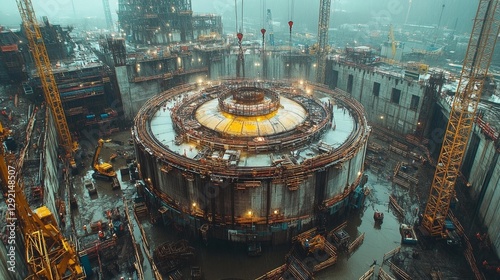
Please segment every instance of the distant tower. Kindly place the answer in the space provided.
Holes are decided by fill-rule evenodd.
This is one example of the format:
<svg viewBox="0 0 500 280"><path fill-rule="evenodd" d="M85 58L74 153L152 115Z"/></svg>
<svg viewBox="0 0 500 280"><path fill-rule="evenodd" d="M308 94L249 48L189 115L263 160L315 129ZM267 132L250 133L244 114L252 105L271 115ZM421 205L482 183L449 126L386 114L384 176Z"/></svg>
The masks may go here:
<svg viewBox="0 0 500 280"><path fill-rule="evenodd" d="M104 11L106 22L107 27L112 33L114 30L114 28L111 13L109 5L109 0L102 0Z"/></svg>
<svg viewBox="0 0 500 280"><path fill-rule="evenodd" d="M319 13L318 32L318 44L317 63L316 82L320 83L324 83L325 79L326 57L328 50L328 34L329 26L330 12L331 0L321 0L320 3Z"/></svg>

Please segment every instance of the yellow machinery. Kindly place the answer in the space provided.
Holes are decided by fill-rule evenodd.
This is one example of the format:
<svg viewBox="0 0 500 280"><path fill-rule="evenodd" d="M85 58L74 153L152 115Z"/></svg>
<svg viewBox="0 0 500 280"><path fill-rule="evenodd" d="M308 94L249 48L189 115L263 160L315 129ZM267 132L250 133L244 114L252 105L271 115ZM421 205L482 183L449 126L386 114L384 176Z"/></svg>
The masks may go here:
<svg viewBox="0 0 500 280"><path fill-rule="evenodd" d="M317 234L319 235L317 235L310 239L303 239L302 241L302 245L305 250L307 250L307 252L308 254L316 252L318 250L324 250L325 244L325 238L321 235Z"/></svg>
<svg viewBox="0 0 500 280"><path fill-rule="evenodd" d="M454 194L454 189L473 124L475 114L480 98L493 54L500 27L500 9L498 5L498 0L480 0L474 23L459 82L452 105L447 127L431 187L428 201L423 215L422 224L431 236L439 237L444 236L444 223L448 213L451 200Z"/></svg>
<svg viewBox="0 0 500 280"><path fill-rule="evenodd" d="M99 138L97 147L96 147L92 163L94 171L93 175L94 179L98 179L111 180L115 177L116 177L116 173L113 168L113 166L109 163L104 162L102 163L99 162L99 156L102 148L105 142L109 142L111 140L106 140L100 139Z"/></svg>
<svg viewBox="0 0 500 280"><path fill-rule="evenodd" d="M318 48L316 53L317 57L316 82L319 83L325 83L326 62L327 56L329 50L328 39L328 34L330 19L330 12L331 0L320 0L319 12L318 31Z"/></svg>
<svg viewBox="0 0 500 280"><path fill-rule="evenodd" d="M44 94L45 100L50 108L56 124L61 143L67 153L66 156L69 161L72 168L77 168L74 158L74 153L78 148L78 144L72 142L72 138L67 123L65 114L56 82L52 70L51 64L48 55L40 29L36 19L31 0L16 0L20 13L27 38L42 86Z"/></svg>
<svg viewBox="0 0 500 280"><path fill-rule="evenodd" d="M397 42L395 40L394 36L394 32L392 24L391 23L390 28L388 38L391 45L391 56L392 54L391 60L394 60L396 55L397 47Z"/></svg>
<svg viewBox="0 0 500 280"><path fill-rule="evenodd" d="M12 205L12 209L8 208L9 219L15 218L16 227L21 229L24 239L26 261L30 270L27 279L85 279L86 277L82 267L79 263L78 256L73 245L66 240L58 228L55 218L49 209L45 205L33 211L32 211L24 195L22 186L19 182L17 175L18 170L22 166L16 166L14 156L4 151L3 142L8 134L0 124L0 168L2 183L3 187L7 190L7 196L6 203Z"/></svg>

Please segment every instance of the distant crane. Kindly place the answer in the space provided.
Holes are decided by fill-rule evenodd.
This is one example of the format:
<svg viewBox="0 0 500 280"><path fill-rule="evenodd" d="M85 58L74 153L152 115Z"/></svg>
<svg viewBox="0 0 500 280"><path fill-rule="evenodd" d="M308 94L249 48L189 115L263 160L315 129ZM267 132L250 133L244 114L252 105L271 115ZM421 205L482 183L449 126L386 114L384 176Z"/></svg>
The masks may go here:
<svg viewBox="0 0 500 280"><path fill-rule="evenodd" d="M444 224L448 213L456 182L467 146L476 111L482 92L494 51L500 28L500 8L498 4L499 0L480 0L463 65L459 83L453 101L447 127L431 187L428 201L422 219L422 224L432 237L446 237L444 233Z"/></svg>
<svg viewBox="0 0 500 280"><path fill-rule="evenodd" d="M329 28L330 12L331 0L320 0L319 12L318 33L318 43L317 62L316 81L319 83L325 83L326 56L328 51L328 32Z"/></svg>
<svg viewBox="0 0 500 280"><path fill-rule="evenodd" d="M114 27L112 19L112 17L109 5L109 0L102 0L103 7L104 9L104 13L106 21L107 28L112 32L114 31Z"/></svg>
<svg viewBox="0 0 500 280"><path fill-rule="evenodd" d="M391 23L388 38L389 42L391 46L391 61L394 61L396 55L397 47L397 42L395 41L393 25Z"/></svg>
<svg viewBox="0 0 500 280"><path fill-rule="evenodd" d="M268 31L267 29L269 36L269 44L272 46L276 45L275 44L274 38L273 23L271 9L267 9L267 17Z"/></svg>
<svg viewBox="0 0 500 280"><path fill-rule="evenodd" d="M407 13L406 14L404 25L408 24L407 23L411 8L412 4L412 0L409 0Z"/></svg>

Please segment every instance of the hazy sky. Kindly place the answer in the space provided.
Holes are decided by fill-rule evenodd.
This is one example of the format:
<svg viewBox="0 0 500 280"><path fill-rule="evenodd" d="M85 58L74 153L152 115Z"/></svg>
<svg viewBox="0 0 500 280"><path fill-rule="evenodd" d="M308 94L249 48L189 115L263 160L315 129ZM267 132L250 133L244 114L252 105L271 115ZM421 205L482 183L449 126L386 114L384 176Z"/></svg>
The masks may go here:
<svg viewBox="0 0 500 280"><path fill-rule="evenodd" d="M332 10L336 10L331 15L332 25L349 22L358 23L373 23L375 18L386 18L385 23L405 23L409 0L332 0ZM442 11L441 26L447 26L453 28L456 21L459 31L469 31L477 6L477 0L413 0L407 23L426 25L437 25ZM274 20L285 23L292 19L296 24L308 27L311 32L316 32L319 9L319 0L245 0L244 5L244 11L245 21L249 17L255 21L262 21L263 3L266 3L265 7L272 10ZM90 17L104 20L102 0L32 0L37 17L48 16L51 21L56 23L61 20L68 21ZM235 27L225 26L229 30L236 28L234 19L235 13L234 0L192 0L192 8L195 13L217 13L222 15L226 25L231 24ZM20 19L15 0L0 0L2 4L0 15L0 24L14 27L19 24ZM111 11L115 20L117 19L118 0L109 0ZM235 0L238 4L238 21L241 22L241 6L242 0ZM442 10L442 5L446 6Z"/></svg>

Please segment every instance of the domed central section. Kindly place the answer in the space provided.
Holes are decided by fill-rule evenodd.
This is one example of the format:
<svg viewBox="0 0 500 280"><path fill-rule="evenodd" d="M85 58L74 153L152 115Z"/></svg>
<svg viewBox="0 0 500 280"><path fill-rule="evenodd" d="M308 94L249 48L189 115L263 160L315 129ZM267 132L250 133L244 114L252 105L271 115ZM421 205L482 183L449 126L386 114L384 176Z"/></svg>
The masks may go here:
<svg viewBox="0 0 500 280"><path fill-rule="evenodd" d="M278 134L292 130L304 122L307 116L305 108L299 103L294 100L281 96L278 93L266 88L247 86L236 86L224 90L218 94L218 98L206 102L196 109L196 118L201 125L225 135L229 135L233 137L253 137L268 136Z"/></svg>
<svg viewBox="0 0 500 280"><path fill-rule="evenodd" d="M280 99L278 94L270 90L256 87L240 87L240 88L228 90L224 92L222 92L218 98L220 110L227 113L239 116L260 116L272 113L278 110L280 105Z"/></svg>

